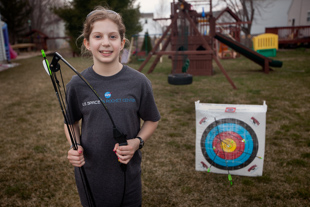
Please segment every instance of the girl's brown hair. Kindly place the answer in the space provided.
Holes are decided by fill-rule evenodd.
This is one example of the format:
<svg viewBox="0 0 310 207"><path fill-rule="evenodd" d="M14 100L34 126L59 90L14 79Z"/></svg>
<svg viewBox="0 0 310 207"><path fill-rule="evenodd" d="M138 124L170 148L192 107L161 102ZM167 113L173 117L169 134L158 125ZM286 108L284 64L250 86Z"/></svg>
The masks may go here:
<svg viewBox="0 0 310 207"><path fill-rule="evenodd" d="M125 35L126 29L121 16L117 13L111 10L105 8L101 6L97 6L93 11L88 14L85 21L84 20L84 25L82 34L80 35L78 39L83 38L83 37L88 41L95 22L101 20L108 19L115 23L118 27L119 33L121 38L121 42L125 37ZM89 52L82 43L81 52L83 54L85 54Z"/></svg>

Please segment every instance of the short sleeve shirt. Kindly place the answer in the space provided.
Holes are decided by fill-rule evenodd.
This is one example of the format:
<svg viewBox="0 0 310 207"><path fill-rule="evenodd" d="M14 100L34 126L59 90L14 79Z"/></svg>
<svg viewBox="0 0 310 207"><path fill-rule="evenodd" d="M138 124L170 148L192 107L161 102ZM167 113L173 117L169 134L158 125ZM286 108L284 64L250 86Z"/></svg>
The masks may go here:
<svg viewBox="0 0 310 207"><path fill-rule="evenodd" d="M66 96L67 100L67 112L69 116L68 124L72 124L82 119L81 130L81 144L84 149L85 164L84 168L92 190L94 197L97 206L119 206L123 193L124 180L122 171L116 155L113 151L114 146L116 142L113 137L112 123L107 113L101 103L96 96L78 75L73 77L66 87L67 92ZM92 67L88 68L81 73L83 77L87 80L101 98L103 102L109 111L118 129L127 135L127 139L135 138L140 130L141 120L154 122L159 121L160 117L153 95L151 83L145 75L127 66L125 64L120 72L112 76L107 77L101 76L93 71ZM141 203L141 152L138 150L128 164L127 169L127 179L124 206L134 206ZM80 176L76 168L76 181L82 204L87 204Z"/></svg>

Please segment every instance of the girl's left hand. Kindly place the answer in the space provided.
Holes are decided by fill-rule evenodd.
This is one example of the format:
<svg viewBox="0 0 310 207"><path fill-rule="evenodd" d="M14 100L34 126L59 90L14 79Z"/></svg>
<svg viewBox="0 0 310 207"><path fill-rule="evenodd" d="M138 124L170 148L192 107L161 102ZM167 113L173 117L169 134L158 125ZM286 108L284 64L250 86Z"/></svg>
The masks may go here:
<svg viewBox="0 0 310 207"><path fill-rule="evenodd" d="M135 151L139 149L139 145L140 143L139 139L131 139L127 140L128 145L124 146L119 146L118 142L115 146L113 151L115 152L118 158L119 162L124 164L128 164L129 162L132 158L135 152Z"/></svg>

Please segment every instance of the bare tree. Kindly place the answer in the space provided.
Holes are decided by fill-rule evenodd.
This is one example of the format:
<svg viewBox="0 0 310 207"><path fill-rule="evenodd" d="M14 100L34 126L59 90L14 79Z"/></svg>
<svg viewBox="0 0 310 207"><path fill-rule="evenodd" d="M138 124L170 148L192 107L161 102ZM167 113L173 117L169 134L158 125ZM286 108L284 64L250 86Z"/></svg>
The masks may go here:
<svg viewBox="0 0 310 207"><path fill-rule="evenodd" d="M155 18L169 18L170 10L170 2L166 0L159 0L159 1L155 10ZM157 31L161 31L161 33L165 33L164 32L166 28L170 23L170 20L156 20L158 21L154 22L154 26L156 30Z"/></svg>
<svg viewBox="0 0 310 207"><path fill-rule="evenodd" d="M242 32L245 34L246 40L245 42L246 46L250 47L251 45L251 29L253 24L255 20L255 14L261 16L264 11L264 9L271 5L273 1L263 0L219 0L225 3L234 13L238 15L238 17L243 21L248 23L242 25L241 28Z"/></svg>
<svg viewBox="0 0 310 207"><path fill-rule="evenodd" d="M62 20L51 10L55 7L59 7L63 6L66 2L65 0L29 0L30 5L33 9L33 11L30 18L31 18L31 25L32 29L34 29L47 33L49 32L48 29L51 25L59 23Z"/></svg>

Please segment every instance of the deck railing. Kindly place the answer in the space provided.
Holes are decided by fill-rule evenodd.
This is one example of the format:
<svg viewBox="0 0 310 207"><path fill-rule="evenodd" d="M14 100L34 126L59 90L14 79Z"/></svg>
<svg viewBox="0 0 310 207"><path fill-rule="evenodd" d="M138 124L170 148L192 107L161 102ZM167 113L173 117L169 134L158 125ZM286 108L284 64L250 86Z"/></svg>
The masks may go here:
<svg viewBox="0 0 310 207"><path fill-rule="evenodd" d="M310 43L310 26L297 26L293 27L279 27L265 28L265 33L271 33L276 34L278 35L279 45L293 44L304 43Z"/></svg>

